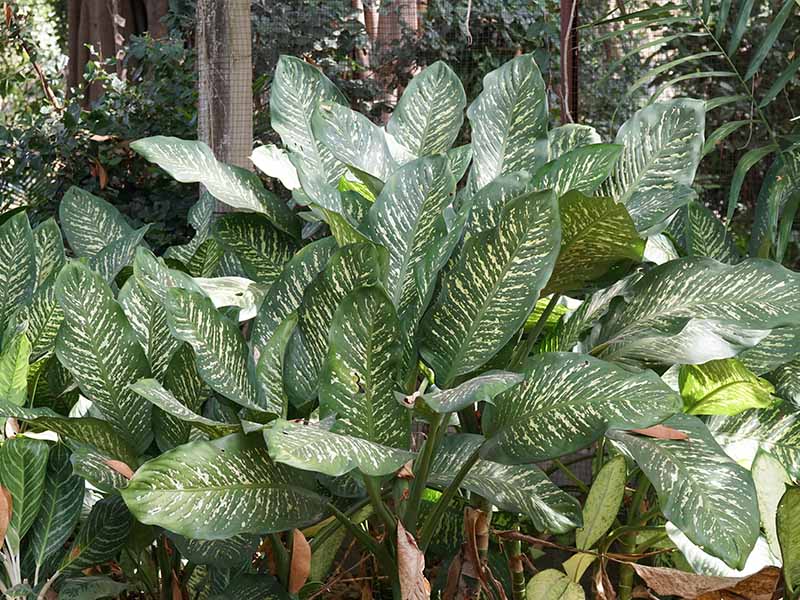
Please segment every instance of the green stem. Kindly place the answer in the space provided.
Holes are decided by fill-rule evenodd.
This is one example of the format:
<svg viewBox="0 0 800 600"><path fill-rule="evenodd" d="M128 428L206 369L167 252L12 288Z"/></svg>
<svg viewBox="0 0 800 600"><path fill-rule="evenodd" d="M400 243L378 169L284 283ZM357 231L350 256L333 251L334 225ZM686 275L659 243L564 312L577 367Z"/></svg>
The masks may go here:
<svg viewBox="0 0 800 600"><path fill-rule="evenodd" d="M482 444L469 456L452 481L445 489L442 495L436 504L433 511L429 516L423 525L421 532L418 538L418 545L424 553L438 527L439 522L451 500L452 500L464 479L474 465L478 461Z"/></svg>
<svg viewBox="0 0 800 600"><path fill-rule="evenodd" d="M508 563L508 567L511 574L512 584L512 600L526 600L526 586L524 568L522 557L522 550L521 541L517 540L512 540L503 542L503 549ZM515 525L514 529L519 532L519 526Z"/></svg>
<svg viewBox="0 0 800 600"><path fill-rule="evenodd" d="M316 550L342 526L339 522L333 522L321 530L319 534L313 537L309 543L312 549L312 553ZM371 499L367 496L354 504L346 511L343 514L349 518L360 510L365 506L370 503Z"/></svg>
<svg viewBox="0 0 800 600"><path fill-rule="evenodd" d="M271 533L269 536L272 549L276 564L277 575L280 582L285 586L287 586L290 572L290 559L288 551L281 541L279 533Z"/></svg>
<svg viewBox="0 0 800 600"><path fill-rule="evenodd" d="M662 532L654 536L652 536L636 546L633 553L637 554L642 553L655 544L668 537L666 533L662 531Z"/></svg>
<svg viewBox="0 0 800 600"><path fill-rule="evenodd" d="M157 547L157 552L159 568L161 575L161 598L164 600L172 600L172 584L171 586L172 567L170 562L165 539L163 535L158 538Z"/></svg>
<svg viewBox="0 0 800 600"><path fill-rule="evenodd" d="M557 305L560 298L560 294L554 293L532 330L528 334L525 344L519 347L513 355L509 365L509 370L517 370L524 362L533 349L535 344L546 325L548 318Z"/></svg>
<svg viewBox="0 0 800 600"><path fill-rule="evenodd" d="M641 472L637 478L637 488L633 496L630 510L628 514L627 523L628 526L633 526L639 523L640 519L640 507L650 487L650 482ZM620 600L631 600L634 580L634 570L630 565L625 564L620 566L618 590ZM622 552L626 554L634 554L636 546L636 531L630 531L622 536L621 541Z"/></svg>
<svg viewBox="0 0 800 600"><path fill-rule="evenodd" d="M437 414L431 422L427 438L424 444L421 455L414 465L414 477L405 512L403 516L403 522L406 529L412 535L416 536L418 514L422 496L426 486L436 449L439 444L439 435L447 415Z"/></svg>
<svg viewBox="0 0 800 600"><path fill-rule="evenodd" d="M379 478L364 475L364 480L368 495L371 503L375 511L384 523L386 530L387 538L394 546L394 541L396 537L396 520L386 506L381 496L380 483Z"/></svg>
<svg viewBox="0 0 800 600"><path fill-rule="evenodd" d="M564 464L556 458L553 462L558 469L563 472L565 476L569 479L584 493L588 494L590 488L579 478Z"/></svg>

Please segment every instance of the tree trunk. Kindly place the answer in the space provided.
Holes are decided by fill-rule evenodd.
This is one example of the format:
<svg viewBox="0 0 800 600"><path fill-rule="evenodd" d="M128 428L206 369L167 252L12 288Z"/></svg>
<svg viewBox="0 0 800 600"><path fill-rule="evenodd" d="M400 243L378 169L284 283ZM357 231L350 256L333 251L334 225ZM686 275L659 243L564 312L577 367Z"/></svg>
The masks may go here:
<svg viewBox="0 0 800 600"><path fill-rule="evenodd" d="M561 123L572 123L577 119L578 107L578 0L560 0L560 20L561 80L560 93L562 106L561 117Z"/></svg>
<svg viewBox="0 0 800 600"><path fill-rule="evenodd" d="M218 160L240 167L251 169L253 165L249 159L252 150L253 122L252 61L250 7L249 0L198 0L196 42L199 77L198 138L208 144Z"/></svg>
<svg viewBox="0 0 800 600"><path fill-rule="evenodd" d="M419 33L419 18L417 0L384 0L380 5L377 27L377 37L375 45L377 57L377 62L374 58L371 66L382 84L385 91L383 102L391 106L395 105L402 90L398 87L397 66L391 56L393 50L401 40L404 32ZM417 69L415 65L407 75L413 75ZM384 114L383 119L388 119L389 114Z"/></svg>

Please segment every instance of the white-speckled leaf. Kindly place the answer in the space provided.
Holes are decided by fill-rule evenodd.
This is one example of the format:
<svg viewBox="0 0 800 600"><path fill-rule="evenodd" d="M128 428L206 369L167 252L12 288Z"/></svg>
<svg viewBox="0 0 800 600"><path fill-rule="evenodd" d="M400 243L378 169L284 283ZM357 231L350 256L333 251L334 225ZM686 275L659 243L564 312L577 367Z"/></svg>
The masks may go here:
<svg viewBox="0 0 800 600"><path fill-rule="evenodd" d="M774 384L777 395L790 403L800 411L800 359L795 359L780 366L768 375L768 379Z"/></svg>
<svg viewBox="0 0 800 600"><path fill-rule="evenodd" d="M772 394L775 390L774 386L764 379L759 378L751 372L737 359L720 359L697 365L681 365L679 378L680 392L684 401L684 412L697 415L734 415L752 408L768 408L778 400Z"/></svg>
<svg viewBox="0 0 800 600"><path fill-rule="evenodd" d="M523 374L501 371L489 371L464 382L454 388L428 393L423 396L425 402L434 412L445 413L455 412L479 402L492 402L495 396L515 386L524 380Z"/></svg>
<svg viewBox="0 0 800 600"><path fill-rule="evenodd" d="M581 147L593 144L600 144L602 140L600 136L594 128L586 125L574 124L565 124L550 130L548 133L549 148L548 153L548 161L554 160L566 153Z"/></svg>
<svg viewBox="0 0 800 600"><path fill-rule="evenodd" d="M397 382L401 358L400 324L391 301L383 290L377 287L356 289L342 300L334 315L330 328L328 352L320 374L319 402L322 416L335 415L337 420L331 431L388 446L406 449L410 444L410 412L397 402L394 393L399 387Z"/></svg>
<svg viewBox="0 0 800 600"><path fill-rule="evenodd" d="M537 139L547 138L548 109L545 84L532 55L524 54L511 60L485 76L483 82L483 91L469 107L467 113L472 129L473 164L470 176L477 191L500 175L522 169L533 170L546 159L546 143L540 148L536 143Z"/></svg>
<svg viewBox="0 0 800 600"><path fill-rule="evenodd" d="M118 496L110 496L99 501L93 506L88 518L83 524L59 567L62 572L78 572L115 558L126 542L134 520Z"/></svg>
<svg viewBox="0 0 800 600"><path fill-rule="evenodd" d="M469 238L455 259L456 263L443 278L441 291L426 318L426 326L422 344L422 355L435 372L438 384L445 387L456 377L474 370L492 357L522 325L538 299L540 292L550 275L558 253L560 230L556 197L552 192L538 192L516 198L506 206L496 227Z"/></svg>
<svg viewBox="0 0 800 600"><path fill-rule="evenodd" d="M675 232L687 255L692 256L703 256L716 259L721 262L732 264L740 260L733 238L724 225L709 209L699 202L694 201L680 209L669 229Z"/></svg>
<svg viewBox="0 0 800 600"><path fill-rule="evenodd" d="M720 358L728 358L764 339L774 327L800 323L800 276L771 261L751 258L731 267L708 258L688 257L664 263L645 274L626 294L626 302L620 302L613 307L595 343L593 354L607 359L639 364L697 364Z"/></svg>
<svg viewBox="0 0 800 600"><path fill-rule="evenodd" d="M239 534L225 539L213 540L194 539L174 534L168 534L183 558L198 565L208 565L223 569L231 569L240 568L251 563L260 543L260 537L256 535Z"/></svg>
<svg viewBox="0 0 800 600"><path fill-rule="evenodd" d="M526 587L526 600L585 600L585 594L581 586L573 581L566 575L555 569L547 569L537 573L528 583Z"/></svg>
<svg viewBox="0 0 800 600"><path fill-rule="evenodd" d="M487 406L483 419L484 432L489 439L483 456L512 464L544 460L572 452L588 445L599 438L609 429L644 428L655 424L681 410L681 399L652 371L635 373L613 364L585 355L566 353L546 353L532 356L525 366L526 380L518 386L496 397L493 406Z"/></svg>
<svg viewBox="0 0 800 600"><path fill-rule="evenodd" d="M278 179L286 189L291 190L300 188L300 183L298 177L297 171L288 156L287 151L272 144L268 144L256 147L251 154L250 158L254 165L267 176Z"/></svg>
<svg viewBox="0 0 800 600"><path fill-rule="evenodd" d="M295 216L285 203L266 190L257 176L245 169L225 164L216 160L211 149L203 142L164 136L156 136L138 140L130 144L130 148L149 161L158 165L178 181L185 183L201 183L209 193L221 202L237 209L264 214L274 225L290 235L298 235L299 225Z"/></svg>
<svg viewBox="0 0 800 600"><path fill-rule="evenodd" d="M499 176L474 194L470 199L471 209L467 218L466 228L469 233L476 234L493 228L497 226L503 213L504 208L513 200L530 194L531 190L530 182L531 174L526 171L519 171Z"/></svg>
<svg viewBox="0 0 800 600"><path fill-rule="evenodd" d="M65 316L56 341L56 354L59 360L70 372L83 393L105 417L127 437L136 450L144 451L152 439L150 419L150 405L127 388L129 384L151 374L147 358L121 308L114 299L109 287L99 276L77 262L62 268L56 283L56 296Z"/></svg>
<svg viewBox="0 0 800 600"><path fill-rule="evenodd" d="M335 476L342 475L356 469L368 476L380 476L395 472L403 465L414 458L413 453L345 434L339 434L326 430L315 424L277 420L264 433L270 456L274 461L304 470Z"/></svg>
<svg viewBox="0 0 800 600"><path fill-rule="evenodd" d="M791 485L792 481L783 465L767 452L759 451L754 459L751 471L757 494L761 525L771 552L775 557L781 557L781 552L777 533L776 516L778 505L786 490L786 485Z"/></svg>
<svg viewBox="0 0 800 600"><path fill-rule="evenodd" d="M41 505L45 484L49 446L44 441L18 436L4 441L0 449L0 482L5 490L11 495L12 507L10 518L8 522L5 540L13 555L19 554L21 540L32 526Z"/></svg>
<svg viewBox="0 0 800 600"><path fill-rule="evenodd" d="M219 593L209 597L208 600L256 599L261 600L290 600L290 597L278 581L273 576L262 574L245 574L234 577L226 588Z"/></svg>
<svg viewBox="0 0 800 600"><path fill-rule="evenodd" d="M624 150L603 192L627 207L639 231L647 231L657 227L674 211L693 197L691 186L701 157L704 138L705 110L703 101L690 99L678 99L663 103L656 103L638 111L619 129L615 142L624 146Z"/></svg>
<svg viewBox="0 0 800 600"><path fill-rule="evenodd" d="M213 196L204 190L197 202L188 210L187 222L194 228L195 234L189 243L168 247L164 254L164 258L171 258L188 265L199 249L208 238L217 203Z"/></svg>
<svg viewBox="0 0 800 600"><path fill-rule="evenodd" d="M51 217L36 227L33 231L37 272L37 287L41 286L53 273L57 273L66 262L63 239L59 228L54 218Z"/></svg>
<svg viewBox="0 0 800 600"><path fill-rule="evenodd" d="M127 486L128 480L120 473L112 468L109 464L113 457L90 446L73 445L73 452L70 460L74 474L98 489L108 493L114 493L118 490Z"/></svg>
<svg viewBox="0 0 800 600"><path fill-rule="evenodd" d="M531 187L538 190L553 189L559 197L568 192L574 190L590 195L609 177L623 149L622 145L612 144L594 144L580 147L565 153L542 166L536 171L531 182Z"/></svg>
<svg viewBox="0 0 800 600"><path fill-rule="evenodd" d="M297 323L297 316L291 313L275 331L272 336L266 344L258 348L259 355L256 361L256 381L261 398L260 403L265 411L285 418L288 411L288 398L283 386L284 360L287 346Z"/></svg>
<svg viewBox="0 0 800 600"><path fill-rule="evenodd" d="M201 539L221 539L242 533L270 533L306 525L326 515L325 500L312 491L313 479L286 467L273 463L258 438L248 439L240 435L232 435L212 442L198 441L179 446L146 463L136 471L128 487L120 491L131 512L141 522L159 526L179 534Z"/></svg>
<svg viewBox="0 0 800 600"><path fill-rule="evenodd" d="M198 414L181 402L167 389L154 379L149 378L140 380L130 385L132 390L165 412L182 421L199 425L204 425L210 428L232 429L236 430L237 426L209 419Z"/></svg>
<svg viewBox="0 0 800 600"><path fill-rule="evenodd" d="M116 240L132 234L134 230L116 208L105 200L72 185L65 193L59 205L59 218L65 238L76 255L88 257L95 255L108 245Z"/></svg>
<svg viewBox="0 0 800 600"><path fill-rule="evenodd" d="M487 498L501 510L523 513L531 519L536 530L563 534L582 524L580 506L576 499L556 486L537 465L506 465L486 460L478 460L464 479L460 487ZM448 486L467 459L484 441L484 437L474 434L458 434L445 437L434 458L428 484L437 487Z"/></svg>
<svg viewBox="0 0 800 600"><path fill-rule="evenodd" d="M459 182L463 177L472 160L472 147L470 143L449 149L446 154L450 167L451 172L455 181Z"/></svg>
<svg viewBox="0 0 800 600"><path fill-rule="evenodd" d="M4 330L6 325L12 314L31 299L37 282L36 254L33 234L25 212L16 214L4 222L0 227L0 330Z"/></svg>
<svg viewBox="0 0 800 600"><path fill-rule="evenodd" d="M63 312L56 299L55 288L56 275L54 274L36 289L30 302L21 308L17 315L18 321L27 323L27 329L26 334L31 344L31 357L34 361L53 351L55 342L63 317Z"/></svg>
<svg viewBox="0 0 800 600"><path fill-rule="evenodd" d="M88 264L92 270L96 272L107 282L111 283L119 272L133 261L138 246L143 243L145 235L149 229L148 225L113 241L94 255L89 257Z"/></svg>
<svg viewBox="0 0 800 600"><path fill-rule="evenodd" d="M28 392L29 361L31 356L31 344L25 331L20 331L5 341L5 346L0 354L0 399L18 406L22 406L26 404Z"/></svg>
<svg viewBox="0 0 800 600"><path fill-rule="evenodd" d="M458 135L463 122L466 97L462 84L454 72L443 61L438 61L423 70L410 81L387 123L386 130L411 158L444 153L451 147Z"/></svg>
<svg viewBox="0 0 800 600"><path fill-rule="evenodd" d="M720 558L733 568L743 567L759 536L759 515L754 484L750 472L730 459L719 446L703 422L695 417L680 414L668 420L663 424L689 435L687 440L666 440L617 431L612 432L607 436L636 462L657 492L661 509L664 515L693 542L712 555Z"/></svg>
<svg viewBox="0 0 800 600"><path fill-rule="evenodd" d="M796 326L776 327L755 346L744 350L737 357L748 369L758 375L763 375L778 368L782 365L789 363L792 359L800 355L800 327Z"/></svg>

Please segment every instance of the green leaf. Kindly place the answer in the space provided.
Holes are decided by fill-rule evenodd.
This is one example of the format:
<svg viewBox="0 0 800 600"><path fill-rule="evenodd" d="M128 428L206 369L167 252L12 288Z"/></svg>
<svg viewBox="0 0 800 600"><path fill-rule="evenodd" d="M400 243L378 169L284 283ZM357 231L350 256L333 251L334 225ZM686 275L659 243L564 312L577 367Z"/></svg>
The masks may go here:
<svg viewBox="0 0 800 600"><path fill-rule="evenodd" d="M71 461L74 474L105 493L114 493L128 485L128 480L120 473L110 466L109 462L113 457L90 446L73 445L73 450Z"/></svg>
<svg viewBox="0 0 800 600"><path fill-rule="evenodd" d="M486 498L490 498L499 509L524 514L530 518L536 530L541 531L545 530L555 533L564 533L581 524L580 506L575 499L552 483L542 470L535 465L506 465L486 460L478 460L464 479L460 487ZM432 464L429 485L440 487L448 486L468 458L485 441L482 436L471 434L458 434L446 436L437 451Z"/></svg>
<svg viewBox="0 0 800 600"><path fill-rule="evenodd" d="M742 127L754 123L752 119L729 121L724 123L710 134L704 143L702 153L703 157L704 157L715 150L717 145L719 144L733 133Z"/></svg>
<svg viewBox="0 0 800 600"><path fill-rule="evenodd" d="M119 582L105 576L90 576L74 579L68 579L63 582L59 590L59 600L97 600L103 598L117 597L128 589L129 584Z"/></svg>
<svg viewBox="0 0 800 600"><path fill-rule="evenodd" d="M97 253L89 258L88 263L89 267L100 275L105 281L112 283L119 272L132 262L138 246L142 243L150 225L148 225L113 241Z"/></svg>
<svg viewBox="0 0 800 600"><path fill-rule="evenodd" d="M433 410L438 413L447 413L459 411L478 402L492 402L495 396L512 388L524 380L524 375L503 371L488 371L480 375L468 380L454 388L436 391L423 396L425 403Z"/></svg>
<svg viewBox="0 0 800 600"><path fill-rule="evenodd" d="M386 126L386 131L402 149L402 153L410 159L436 154L443 154L450 148L457 138L463 122L466 97L463 87L457 75L443 61L437 61L423 70L410 81L393 112Z"/></svg>
<svg viewBox="0 0 800 600"><path fill-rule="evenodd" d="M769 380L774 384L777 396L786 400L797 408L800 408L800 359L796 359L779 366L777 369L768 375Z"/></svg>
<svg viewBox="0 0 800 600"><path fill-rule="evenodd" d="M795 216L790 209L800 193L800 146L795 146L777 156L765 175L758 195L749 249L751 255L766 258L774 255L777 261L782 259L788 239L782 241L780 229L783 219L787 217L791 223Z"/></svg>
<svg viewBox="0 0 800 600"><path fill-rule="evenodd" d="M534 192L511 201L504 209L497 227L468 238L452 267L443 278L441 292L426 318L427 325L422 344L422 355L435 372L438 382L445 387L456 377L476 369L496 354L522 325L538 299L540 292L550 275L557 256L560 232L555 195L551 192Z"/></svg>
<svg viewBox="0 0 800 600"><path fill-rule="evenodd" d="M531 187L538 190L553 189L559 197L570 191L575 191L590 195L610 176L623 150L623 146L616 144L592 144L571 150L540 167L535 173L531 182Z"/></svg>
<svg viewBox="0 0 800 600"><path fill-rule="evenodd" d="M489 439L482 456L510 464L515 464L549 459L573 452L592 443L610 429L627 429L648 427L681 410L681 399L652 371L633 373L619 366L584 355L568 353L546 353L532 356L525 367L526 380L520 385L496 397L494 404L486 407L483 420L484 432Z"/></svg>
<svg viewBox="0 0 800 600"><path fill-rule="evenodd" d="M242 534L233 536L225 539L211 540L194 539L172 534L169 539L174 543L182 558L196 564L214 566L212 567L237 569L250 564L259 546L260 540L259 536Z"/></svg>
<svg viewBox="0 0 800 600"><path fill-rule="evenodd" d="M31 354L31 345L25 332L23 331L18 333L7 343L0 355L0 398L18 406L23 406L27 399L28 385L29 361Z"/></svg>
<svg viewBox="0 0 800 600"><path fill-rule="evenodd" d="M471 143L449 149L446 154L454 180L458 183L463 177L472 160L473 153Z"/></svg>
<svg viewBox="0 0 800 600"><path fill-rule="evenodd" d="M664 103L656 103L638 111L619 129L615 142L624 146L624 150L604 190L604 195L609 195L626 206L639 232L646 232L658 227L665 219L694 195L690 188L701 157L705 120L705 110L703 101L688 99L679 99Z"/></svg>
<svg viewBox="0 0 800 600"><path fill-rule="evenodd" d="M726 221L730 222L737 207L740 192L747 174L750 169L764 158L769 155L779 150L777 144L771 144L758 148L751 149L743 155L737 164L731 180L731 186L729 191L726 217Z"/></svg>
<svg viewBox="0 0 800 600"><path fill-rule="evenodd" d="M56 338L63 319L63 312L57 301L55 291L56 274L54 274L39 286L34 293L30 303L20 308L17 317L18 322L27 322L27 328L26 335L30 341L31 349L31 357L35 360L53 351Z"/></svg>
<svg viewBox="0 0 800 600"><path fill-rule="evenodd" d="M250 157L255 167L269 177L278 179L285 188L289 190L299 189L300 187L297 171L289 158L288 154L285 149L279 148L273 144L267 144L267 145L255 147Z"/></svg>
<svg viewBox="0 0 800 600"><path fill-rule="evenodd" d="M763 108L770 104L781 92L794 77L800 67L800 55L797 55L776 78L773 83L764 95L758 107Z"/></svg>
<svg viewBox="0 0 800 600"><path fill-rule="evenodd" d="M238 426L221 422L206 418L198 414L176 399L174 395L157 381L153 379L142 379L129 386L132 390L165 412L181 421L207 427L213 429L218 428L227 430L232 429L238 429Z"/></svg>
<svg viewBox="0 0 800 600"><path fill-rule="evenodd" d="M523 169L533 170L543 161L545 152L535 144L535 140L547 137L548 108L545 83L531 53L510 60L483 78L483 91L469 107L467 113L472 130L473 163L471 177L477 191L500 175Z"/></svg>
<svg viewBox="0 0 800 600"><path fill-rule="evenodd" d="M771 261L756 259L748 259L736 265L725 265L708 258L688 257L668 262L652 269L637 281L626 294L625 301L616 303L605 320L592 353L605 359L638 364L698 364L721 358L729 358L761 341L773 327L796 323L800 317L800 276Z"/></svg>
<svg viewBox="0 0 800 600"><path fill-rule="evenodd" d="M780 502L777 512L777 528L783 560L783 570L787 591L791 596L796 597L800 591L800 487L791 487L786 492Z"/></svg>
<svg viewBox="0 0 800 600"><path fill-rule="evenodd" d="M393 473L414 457L413 453L348 435L325 430L317 424L309 424L280 420L276 420L264 433L270 456L275 462L286 464L299 469L335 476L343 475L355 469L369 476L380 476Z"/></svg>
<svg viewBox="0 0 800 600"><path fill-rule="evenodd" d="M14 555L19 554L21 541L33 524L41 505L44 491L49 448L46 442L19 436L6 440L0 447L0 482L12 497L12 510L6 534L6 542Z"/></svg>
<svg viewBox="0 0 800 600"><path fill-rule="evenodd" d="M64 235L74 253L79 257L93 257L111 243L134 233L133 229L118 210L108 202L78 187L72 186L65 193L59 205L59 218Z"/></svg>
<svg viewBox="0 0 800 600"><path fill-rule="evenodd" d="M184 406L194 413L199 413L204 403L210 394L210 390L200 376L197 369L195 354L190 345L184 344L171 358L163 378L164 387ZM154 435L159 448L165 451L188 441L191 425L161 410L155 410L153 416Z"/></svg>
<svg viewBox="0 0 800 600"><path fill-rule="evenodd" d="M246 575L237 576L219 595L210 596L208 600L252 599L265 600L289 600L290 596L286 593L278 581L273 577L269 575L244 574Z"/></svg>
<svg viewBox="0 0 800 600"><path fill-rule="evenodd" d="M591 198L579 192L570 192L559 199L559 207L561 226L561 246L557 261L543 294L560 293L582 289L588 284L609 273L613 268L641 261L645 244L638 234L632 220L625 207L610 198L597 197Z"/></svg>
<svg viewBox="0 0 800 600"><path fill-rule="evenodd" d="M734 415L752 408L768 408L777 401L772 395L775 389L771 383L754 375L737 359L722 359L712 361L699 365L681 365L679 379L680 391L684 401L684 411L689 414L702 415Z"/></svg>
<svg viewBox="0 0 800 600"><path fill-rule="evenodd" d="M194 228L195 234L191 241L186 244L168 247L163 257L174 259L186 264L190 262L204 242L208 240L217 203L213 196L204 190L197 202L188 210L187 222Z"/></svg>
<svg viewBox="0 0 800 600"><path fill-rule="evenodd" d="M158 165L177 181L185 183L200 183L213 196L221 202L236 209L264 214L276 227L293 236L298 236L299 226L297 219L287 205L265 189L257 175L242 168L225 164L216 160L211 149L201 141L187 140L164 136L155 136L138 140L130 144L130 148L149 161Z"/></svg>
<svg viewBox="0 0 800 600"><path fill-rule="evenodd" d="M663 424L688 435L688 440L664 440L615 431L607 435L636 462L657 492L660 506L665 516L693 542L709 553L720 558L733 568L742 568L759 535L759 516L754 484L749 472L726 456L702 421L689 415L676 415Z"/></svg>
<svg viewBox="0 0 800 600"><path fill-rule="evenodd" d="M83 265L73 263L63 268L56 282L56 296L64 314L64 320L56 341L56 354L59 360L69 371L84 394L110 422L125 435L137 451L142 451L149 446L152 436L150 421L150 405L127 388L130 383L151 375L148 361L122 309L116 302L107 284L96 274Z"/></svg>
<svg viewBox="0 0 800 600"><path fill-rule="evenodd" d="M410 412L397 402L393 393L398 389L397 381L401 355L400 338L400 324L391 301L383 290L374 287L356 289L343 299L336 310L330 327L328 352L320 376L319 398L321 415L337 415L333 432L361 438L378 444L406 449L410 444Z"/></svg>
<svg viewBox="0 0 800 600"><path fill-rule="evenodd" d="M261 408L255 383L255 367L252 356L237 324L226 317L215 308L211 299L200 294L177 288L168 290L166 305L168 323L174 336L191 345L196 355L196 363L199 374L210 387L227 398L245 407L256 409Z"/></svg>
<svg viewBox="0 0 800 600"><path fill-rule="evenodd" d="M768 27L760 44L752 57L743 79L747 81L753 77L769 54L775 43L784 25L794 10L795 4L793 0L784 0L783 4Z"/></svg>
<svg viewBox="0 0 800 600"><path fill-rule="evenodd" d="M75 572L104 563L116 557L117 553L123 548L127 540L133 520L130 514L118 496L112 496L101 500L93 506L88 518L79 531L59 568L63 572Z"/></svg>
<svg viewBox="0 0 800 600"><path fill-rule="evenodd" d="M782 464L768 453L759 450L751 468L751 471L756 490L761 524L763 530L771 552L778 558L781 554L777 531L776 519L777 509L781 498L785 493L787 484L791 484L791 479Z"/></svg>
<svg viewBox="0 0 800 600"><path fill-rule="evenodd" d="M519 171L500 176L476 192L471 198L471 209L467 217L466 230L470 233L476 234L497 227L500 221L504 208L517 198L530 195L532 191L530 183L531 175L526 171Z"/></svg>
<svg viewBox="0 0 800 600"><path fill-rule="evenodd" d="M242 265L246 276L259 283L272 284L282 272L284 266L292 257L298 248L293 239L272 226L269 220L260 215L252 214L234 213L222 216L214 225L214 236L224 249L237 257Z"/></svg>
<svg viewBox="0 0 800 600"><path fill-rule="evenodd" d="M242 533L270 533L305 525L326 515L325 501L305 485L311 481L296 471L273 463L257 438L248 439L240 435L234 435L209 442L201 441L188 443L167 452L140 467L128 485L121 493L132 513L141 522L160 526L178 534L201 539L221 539Z"/></svg>
<svg viewBox="0 0 800 600"><path fill-rule="evenodd" d="M741 352L737 357L748 369L759 375L763 375L789 362L794 357L800 355L800 327L794 326L772 328L770 333L756 345Z"/></svg>
<svg viewBox="0 0 800 600"><path fill-rule="evenodd" d="M583 590L580 585L574 582L564 574L554 569L547 569L537 573L528 583L526 587L526 600L585 600L585 595Z"/></svg>
<svg viewBox="0 0 800 600"><path fill-rule="evenodd" d="M608 531L615 521L623 499L627 477L627 467L624 457L616 456L604 465L595 478L586 500L583 510L583 527L576 531L576 545L579 549L586 550L594 546Z"/></svg>
<svg viewBox="0 0 800 600"><path fill-rule="evenodd" d="M679 235L686 254L690 256L704 256L729 264L739 262L739 254L732 237L720 220L707 208L699 202L691 202L685 207L681 209L671 227L671 230L677 221L681 225Z"/></svg>
<svg viewBox="0 0 800 600"><path fill-rule="evenodd" d="M69 451L65 446L58 444L50 451L40 509L27 536L27 545L24 554L23 565L28 564L30 572L38 571L44 568L45 562L61 549L77 525L84 499L85 483L79 476L73 474Z"/></svg>
<svg viewBox="0 0 800 600"><path fill-rule="evenodd" d="M16 214L0 225L0 331L4 330L8 321L17 310L31 299L37 282L37 272L34 240L27 216L24 212Z"/></svg>
<svg viewBox="0 0 800 600"><path fill-rule="evenodd" d="M586 125L574 124L565 124L548 131L548 161L552 161L557 159L566 153L581 147L593 144L600 144L601 140L600 136L594 128Z"/></svg>
<svg viewBox="0 0 800 600"><path fill-rule="evenodd" d="M42 285L53 273L57 273L66 262L63 239L59 227L52 216L35 228L33 232L37 272L37 287Z"/></svg>
<svg viewBox="0 0 800 600"><path fill-rule="evenodd" d="M278 328L269 340L266 345L258 349L259 355L257 360L256 373L256 380L262 400L261 404L266 407L265 411L285 418L288 411L288 398L283 387L284 360L288 344L297 323L297 315L291 314Z"/></svg>
<svg viewBox="0 0 800 600"><path fill-rule="evenodd" d="M298 308L298 323L287 349L284 384L290 401L300 406L311 401L317 394L319 373L328 348L329 330L335 311L342 299L350 292L358 287L375 285L382 279L384 262L382 250L371 244L354 244L340 249L330 260L325 268L304 290L302 303Z"/></svg>

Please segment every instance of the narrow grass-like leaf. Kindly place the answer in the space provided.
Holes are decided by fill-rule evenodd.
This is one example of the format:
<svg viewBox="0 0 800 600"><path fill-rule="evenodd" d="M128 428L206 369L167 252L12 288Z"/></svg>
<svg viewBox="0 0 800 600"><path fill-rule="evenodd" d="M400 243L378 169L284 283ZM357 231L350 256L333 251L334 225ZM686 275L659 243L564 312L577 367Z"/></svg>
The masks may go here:
<svg viewBox="0 0 800 600"><path fill-rule="evenodd" d="M778 76L768 90L764 94L759 104L759 108L763 108L770 104L781 92L794 77L800 68L800 54L794 58Z"/></svg>
<svg viewBox="0 0 800 600"><path fill-rule="evenodd" d="M795 9L795 4L796 0L784 0L783 4L768 27L760 44L751 59L744 77L745 82L750 80L757 72L773 47L785 23Z"/></svg>
<svg viewBox="0 0 800 600"><path fill-rule="evenodd" d="M765 157L775 152L779 149L777 145L773 144L752 149L745 153L736 165L731 181L731 186L729 191L726 217L726 221L730 222L736 209L741 189L748 171Z"/></svg>

